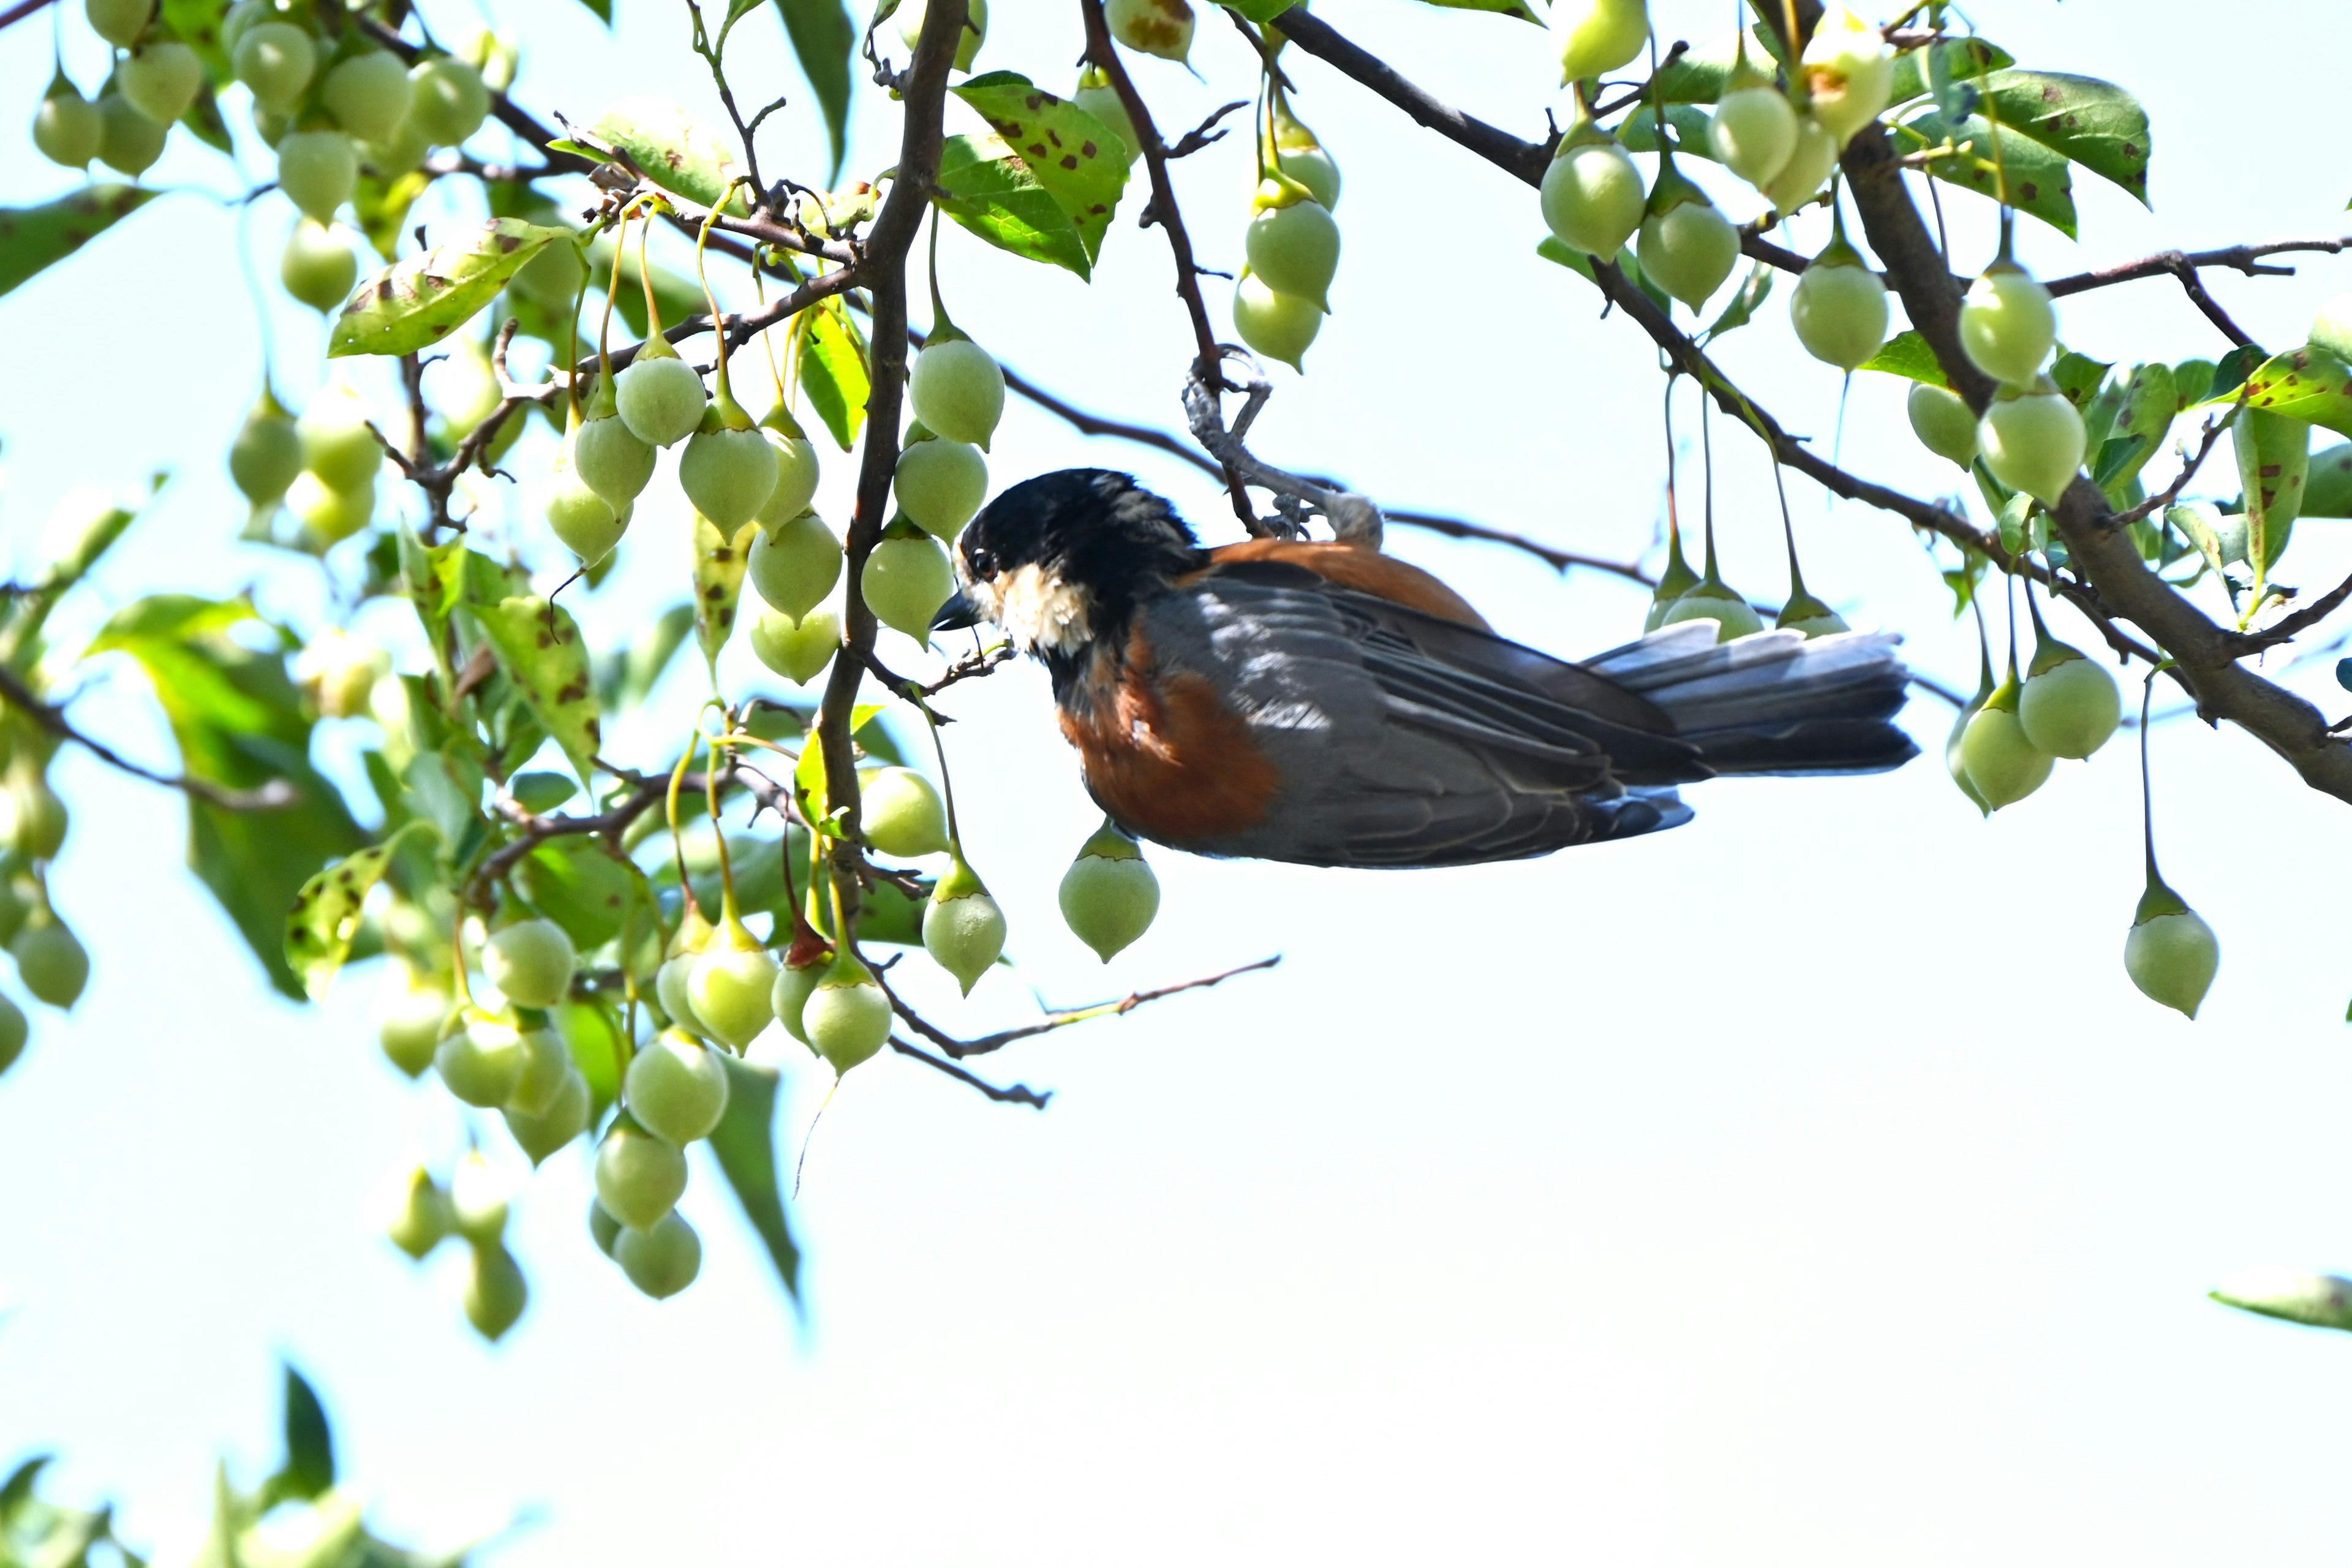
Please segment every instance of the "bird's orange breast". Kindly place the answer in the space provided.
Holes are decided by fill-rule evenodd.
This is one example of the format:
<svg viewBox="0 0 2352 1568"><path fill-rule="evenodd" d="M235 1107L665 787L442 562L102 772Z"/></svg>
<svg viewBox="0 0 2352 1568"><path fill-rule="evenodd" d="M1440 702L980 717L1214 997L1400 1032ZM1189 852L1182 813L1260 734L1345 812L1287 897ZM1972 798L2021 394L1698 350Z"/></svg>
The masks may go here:
<svg viewBox="0 0 2352 1568"><path fill-rule="evenodd" d="M1257 747L1245 721L1228 707L1212 683L1198 674L1182 671L1162 679L1148 638L1138 626L1117 659L1099 653L1076 702L1065 702L1058 715L1065 735L1080 753L1087 782L1097 801L1119 823L1153 839L1178 845L1215 839L1248 829L1263 820L1281 783L1276 771Z"/></svg>

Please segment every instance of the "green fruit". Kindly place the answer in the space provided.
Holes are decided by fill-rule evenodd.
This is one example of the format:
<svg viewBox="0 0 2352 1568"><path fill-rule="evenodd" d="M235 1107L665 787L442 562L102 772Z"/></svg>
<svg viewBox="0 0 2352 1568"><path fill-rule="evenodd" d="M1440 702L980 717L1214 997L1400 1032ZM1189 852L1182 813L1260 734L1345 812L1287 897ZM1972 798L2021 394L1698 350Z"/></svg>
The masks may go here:
<svg viewBox="0 0 2352 1568"><path fill-rule="evenodd" d="M563 1090L567 1078L574 1072L568 1047L561 1036L551 1028L542 1026L523 1031L520 1038L524 1051L523 1068L515 1088L501 1107L531 1118L547 1115Z"/></svg>
<svg viewBox="0 0 2352 1568"><path fill-rule="evenodd" d="M218 47L224 55L233 58L236 47L251 26L259 22L277 19L279 13L273 0L237 0L226 9L221 20L217 38Z"/></svg>
<svg viewBox="0 0 2352 1568"><path fill-rule="evenodd" d="M1341 187L1341 176L1336 163L1326 149L1317 144L1295 149L1277 149L1276 164L1283 174L1305 186L1318 203L1328 210L1334 210Z"/></svg>
<svg viewBox="0 0 2352 1568"><path fill-rule="evenodd" d="M988 478L986 464L976 446L939 437L908 444L899 456L893 481L898 502L909 519L936 537L950 541L976 514L985 498Z"/></svg>
<svg viewBox="0 0 2352 1568"><path fill-rule="evenodd" d="M2316 314L2307 337L2313 345L2324 348L2342 358L2352 359L2352 294L2343 294L2331 299Z"/></svg>
<svg viewBox="0 0 2352 1568"><path fill-rule="evenodd" d="M2106 742L2120 722L2120 697L2115 679L2103 668L2065 645L2045 645L2037 654L2018 701L2018 718L2026 738L2035 748L2054 757L2080 760L2089 757Z"/></svg>
<svg viewBox="0 0 2352 1568"><path fill-rule="evenodd" d="M703 1250L695 1230L675 1212L665 1215L650 1230L621 1229L610 1250L628 1279L642 1292L654 1300L665 1300L691 1286L698 1273Z"/></svg>
<svg viewBox="0 0 2352 1568"><path fill-rule="evenodd" d="M6 946L23 928L33 910L41 904L41 893L37 882L16 868L21 864L15 856L0 856L0 947Z"/></svg>
<svg viewBox="0 0 2352 1568"><path fill-rule="evenodd" d="M65 803L48 784L38 762L28 754L10 764L5 787L0 789L0 841L26 859L38 861L55 858L61 847L69 826L69 813Z"/></svg>
<svg viewBox="0 0 2352 1568"><path fill-rule="evenodd" d="M542 917L520 921L493 932L482 946L481 963L485 975L509 1001L525 1007L552 1007L568 995L576 963L574 946L561 927Z"/></svg>
<svg viewBox="0 0 2352 1568"><path fill-rule="evenodd" d="M362 531L372 521L376 497L373 477L352 489L337 489L326 484L316 473L307 470L299 475L285 497L285 505L299 520L310 535L320 547L331 545Z"/></svg>
<svg viewBox="0 0 2352 1568"><path fill-rule="evenodd" d="M953 573L946 552L937 540L926 536L886 537L871 551L861 574L860 592L866 603L882 622L920 643L928 643L932 619L954 591Z"/></svg>
<svg viewBox="0 0 2352 1568"><path fill-rule="evenodd" d="M305 468L330 489L350 492L373 484L384 460L384 448L368 426L368 410L348 389L335 388L317 398L296 424Z"/></svg>
<svg viewBox="0 0 2352 1568"><path fill-rule="evenodd" d="M1129 49L1181 63L1187 59L1194 30L1194 13L1188 0L1108 0L1104 8L1109 32L1118 42Z"/></svg>
<svg viewBox="0 0 2352 1568"><path fill-rule="evenodd" d="M98 157L109 166L136 179L159 159L166 142L168 128L147 118L118 93L109 91L97 103L101 129Z"/></svg>
<svg viewBox="0 0 2352 1568"><path fill-rule="evenodd" d="M633 504L624 500L617 509L609 499L583 481L577 471L578 448L575 443L591 428L583 426L566 438L551 466L550 482L543 510L551 532L588 567L608 557L626 531ZM619 426L617 418L604 424Z"/></svg>
<svg viewBox="0 0 2352 1568"><path fill-rule="evenodd" d="M2012 262L1996 261L1969 289L1959 310L1959 334L1964 353L1978 368L1997 380L2021 387L2032 384L2055 340L2055 311L2046 289Z"/></svg>
<svg viewBox="0 0 2352 1568"><path fill-rule="evenodd" d="M58 1008L71 1008L87 984L89 963L88 953L68 928L46 908L34 910L8 944L24 987L37 1000Z"/></svg>
<svg viewBox="0 0 2352 1568"><path fill-rule="evenodd" d="M694 434L701 420L708 400L699 374L673 353L656 355L643 353L615 377L615 396L619 417L637 438L656 447L668 447Z"/></svg>
<svg viewBox="0 0 2352 1568"><path fill-rule="evenodd" d="M1840 148L1888 106L1894 81L1895 58L1878 26L1840 5L1826 9L1802 55L1802 74L1810 89L1810 112L1826 129Z"/></svg>
<svg viewBox="0 0 2352 1568"><path fill-rule="evenodd" d="M2257 531L2262 542L2260 570L2265 575L2286 546L2294 521L2302 512L2308 476L2310 424L2252 406L2241 410L2232 428L2233 446L2242 491L2250 561Z"/></svg>
<svg viewBox="0 0 2352 1568"><path fill-rule="evenodd" d="M1835 242L1807 268L1793 291L1790 305L1791 324L1800 342L1813 357L1850 373L1877 353L1885 342L1889 313L1885 283L1863 265L1851 248Z"/></svg>
<svg viewBox="0 0 2352 1568"><path fill-rule="evenodd" d="M336 131L302 131L287 134L277 146L278 186L299 210L320 222L327 223L355 191L358 174L357 153L349 137Z"/></svg>
<svg viewBox="0 0 2352 1568"><path fill-rule="evenodd" d="M625 1228L593 1198L589 1213L589 1227L592 1239L598 1249L609 1258L614 1256L618 1238Z"/></svg>
<svg viewBox="0 0 2352 1568"><path fill-rule="evenodd" d="M1930 451L1964 468L1971 467L1979 452L1978 417L1961 397L1947 389L1924 383L1912 384L1906 409L1916 436Z"/></svg>
<svg viewBox="0 0 2352 1568"><path fill-rule="evenodd" d="M588 418L570 438L569 466L589 490L603 499L615 516L644 490L653 473L656 459L656 447L638 437L617 414Z"/></svg>
<svg viewBox="0 0 2352 1568"><path fill-rule="evenodd" d="M1800 117L1794 147L1780 172L1762 188L1762 194L1774 205L1776 216L1784 217L1816 196L1838 163L1839 143L1811 114Z"/></svg>
<svg viewBox="0 0 2352 1568"><path fill-rule="evenodd" d="M1082 69L1075 90L1069 95L1069 103L1097 121L1122 142L1126 162L1130 167L1142 153L1140 140L1120 99L1108 74L1090 65Z"/></svg>
<svg viewBox="0 0 2352 1568"><path fill-rule="evenodd" d="M501 1112L510 1134L535 1167L588 1130L593 1111L593 1094L585 1078L567 1062L567 1068L557 1091L544 1110L530 1116L508 1105Z"/></svg>
<svg viewBox="0 0 2352 1568"><path fill-rule="evenodd" d="M462 1296L462 1308L470 1324L488 1340L495 1343L519 1321L528 1304L528 1286L519 1264L501 1245L472 1247L470 1268Z"/></svg>
<svg viewBox="0 0 2352 1568"><path fill-rule="evenodd" d="M413 92L409 118L432 146L459 146L478 130L490 110L490 95L479 71L470 64L444 55L417 63L409 72Z"/></svg>
<svg viewBox="0 0 2352 1568"><path fill-rule="evenodd" d="M1267 194L1283 195L1280 187L1270 183L1260 192L1260 205L1245 230L1244 247L1248 268L1272 290L1312 300L1319 310L1328 313L1328 289L1336 273L1340 250L1340 231L1327 209L1313 200L1294 200L1284 205L1267 205Z"/></svg>
<svg viewBox="0 0 2352 1568"><path fill-rule="evenodd" d="M675 954L666 960L656 973L656 993L663 1010L674 1024L698 1035L708 1035L710 1031L694 1012L690 1001L689 984L693 970L700 955L700 949Z"/></svg>
<svg viewBox="0 0 2352 1568"><path fill-rule="evenodd" d="M1157 912L1160 896L1157 879L1134 841L1108 820L1083 846L1059 884L1059 906L1066 926L1106 963L1148 931Z"/></svg>
<svg viewBox="0 0 2352 1568"><path fill-rule="evenodd" d="M687 441L678 463L678 482L697 511L730 536L757 515L774 490L779 472L774 452L764 435L755 428L736 429L703 428Z"/></svg>
<svg viewBox="0 0 2352 1568"><path fill-rule="evenodd" d="M934 962L957 978L963 994L968 995L979 978L997 962L1004 947L1007 927L1002 910L960 858L949 875L941 879L924 911L922 932L924 948Z"/></svg>
<svg viewBox="0 0 2352 1568"><path fill-rule="evenodd" d="M152 18L156 8L154 0L85 0L85 16L92 30L108 42L120 47L128 47L134 44Z"/></svg>
<svg viewBox="0 0 2352 1568"><path fill-rule="evenodd" d="M822 978L802 1005L801 1019L806 1040L841 1076L877 1054L888 1040L894 1015L887 994L862 964L845 954Z"/></svg>
<svg viewBox="0 0 2352 1568"><path fill-rule="evenodd" d="M647 1230L671 1211L687 1186L688 1166L680 1148L649 1132L625 1111L601 1142L595 1159L594 1176L598 1203L627 1228Z"/></svg>
<svg viewBox="0 0 2352 1568"><path fill-rule="evenodd" d="M343 130L362 142L379 142L395 135L408 116L414 89L406 68L399 58L387 50L373 48L351 56L331 68L321 87L320 98Z"/></svg>
<svg viewBox="0 0 2352 1568"><path fill-rule="evenodd" d="M1645 0L1562 0L1551 8L1549 27L1561 64L1563 84L1602 75L1634 62L1651 37Z"/></svg>
<svg viewBox="0 0 2352 1568"><path fill-rule="evenodd" d="M985 350L966 339L933 341L918 353L908 377L908 400L914 417L937 435L948 440L970 443L985 447L1001 417L1006 387L1000 365Z"/></svg>
<svg viewBox="0 0 2352 1568"><path fill-rule="evenodd" d="M363 164L371 173L387 181L417 168L428 154L431 147L412 117L404 118L386 138L359 142L358 150ZM576 256L570 247L549 246L523 268L526 272L541 260L559 252Z"/></svg>
<svg viewBox="0 0 2352 1568"><path fill-rule="evenodd" d="M280 279L289 296L324 314L334 312L351 294L358 276L357 257L334 226L307 217L298 221L281 254Z"/></svg>
<svg viewBox="0 0 2352 1568"><path fill-rule="evenodd" d="M1785 609L1775 622L1776 629L1794 630L1810 639L1843 633L1852 630L1850 626L1839 614L1822 607L1818 613L1791 617Z"/></svg>
<svg viewBox="0 0 2352 1568"><path fill-rule="evenodd" d="M841 542L814 513L805 510L777 527L763 523L748 553L747 570L754 589L766 604L798 622L827 596L840 578L844 555Z"/></svg>
<svg viewBox="0 0 2352 1568"><path fill-rule="evenodd" d="M1713 205L1703 198L1680 200L1663 212L1654 210L1641 224L1637 250L1643 272L1669 293L1693 310L1698 309L1727 279L1739 255L1738 233Z"/></svg>
<svg viewBox="0 0 2352 1568"><path fill-rule="evenodd" d="M99 154L104 129L103 117L98 106L83 99L61 76L37 110L32 134L36 147L49 160L68 168L81 169Z"/></svg>
<svg viewBox="0 0 2352 1568"><path fill-rule="evenodd" d="M585 263L578 247L564 243L553 243L541 247L509 281L510 290L558 315L569 317L574 300L587 276ZM565 221L561 214L551 208L541 208L529 215L534 222L561 224ZM613 412L609 406L599 409L592 406L588 417Z"/></svg>
<svg viewBox="0 0 2352 1568"><path fill-rule="evenodd" d="M1694 620L1711 619L1717 623L1717 642L1728 642L1762 630L1761 617L1743 597L1719 582L1703 581L1669 606L1659 621L1660 627Z"/></svg>
<svg viewBox="0 0 2352 1568"><path fill-rule="evenodd" d="M272 506L281 499L303 468L302 444L294 422L273 397L266 394L241 426L228 455L228 468L236 487L255 508Z"/></svg>
<svg viewBox="0 0 2352 1568"><path fill-rule="evenodd" d="M1965 763L1964 740L1969 724L1990 695L1989 689L1981 689L1958 712L1948 735L1944 753L1948 773L1962 794L1985 816L1989 816L1992 809L1979 791L1968 773Z"/></svg>
<svg viewBox="0 0 2352 1568"><path fill-rule="evenodd" d="M1760 191L1786 168L1797 146L1800 119L1784 92L1766 84L1735 89L1723 94L1709 122L1709 144L1717 160L1738 176Z"/></svg>
<svg viewBox="0 0 2352 1568"><path fill-rule="evenodd" d="M943 851L950 846L945 805L936 787L921 773L905 767L884 767L861 775L860 825L867 845L883 854L899 858L912 858Z"/></svg>
<svg viewBox="0 0 2352 1568"><path fill-rule="evenodd" d="M2086 437L2083 419L2073 405L2044 380L2042 390L2028 393L2004 385L1979 423L1979 438L1987 466L2000 481L2054 508L2080 468Z"/></svg>
<svg viewBox="0 0 2352 1568"><path fill-rule="evenodd" d="M2210 925L2159 881L2153 881L2141 900L2126 943L2125 968L2137 987L2151 999L2194 1018L2219 969L2219 942Z"/></svg>
<svg viewBox="0 0 2352 1568"><path fill-rule="evenodd" d="M969 71L978 50L984 41L987 28L987 8L984 0L969 0L963 31L952 63L957 71ZM894 15L901 40L911 50L919 44L928 9L927 0L903 0Z"/></svg>
<svg viewBox="0 0 2352 1568"><path fill-rule="evenodd" d="M1318 336L1325 313L1313 300L1276 291L1245 269L1237 283L1231 312L1235 332L1252 352L1287 363L1303 373L1303 354Z"/></svg>
<svg viewBox="0 0 2352 1568"><path fill-rule="evenodd" d="M20 1057L29 1037L29 1023L25 1014L13 1001L0 994L0 1074L5 1074Z"/></svg>
<svg viewBox="0 0 2352 1568"><path fill-rule="evenodd" d="M478 1246L494 1245L503 1237L509 1217L510 1190L508 1182L478 1152L469 1152L458 1162L450 1183L448 1204L452 1230L462 1238Z"/></svg>
<svg viewBox="0 0 2352 1568"><path fill-rule="evenodd" d="M453 1232L454 1220L448 1199L425 1169L418 1165L394 1184L385 1204L384 1232L392 1242L411 1258L420 1261Z"/></svg>
<svg viewBox="0 0 2352 1568"><path fill-rule="evenodd" d="M625 1099L629 1112L650 1134L679 1147L707 1136L719 1125L729 1099L728 1071L715 1052L675 1028L665 1033L635 1055L625 1076ZM748 1031L746 1043L774 1019L767 1000L773 983L772 960L757 997L760 1027ZM714 951L703 955L703 963L734 956ZM731 988L722 1000L731 1007L734 999Z"/></svg>
<svg viewBox="0 0 2352 1568"><path fill-rule="evenodd" d="M414 1080L434 1065L442 1028L451 1005L450 994L395 958L378 1010L378 1040L384 1056L404 1075Z"/></svg>
<svg viewBox="0 0 2352 1568"><path fill-rule="evenodd" d="M280 113L290 112L300 100L316 69L317 49L310 35L290 23L272 20L257 22L243 31L232 58L235 77L248 87L257 106Z"/></svg>
<svg viewBox="0 0 2352 1568"><path fill-rule="evenodd" d="M741 1053L774 1018L770 1002L777 966L776 958L759 945L739 923L723 929L698 957L688 978L688 996L695 1016L708 1034ZM682 1143L700 1133L678 1137L649 1119L642 1118L652 1129Z"/></svg>
<svg viewBox="0 0 2352 1568"><path fill-rule="evenodd" d="M1996 811L2031 795L2047 781L2053 764L2051 755L2036 747L2027 736L2016 711L2020 692L2013 679L2006 682L1969 718L1960 742L1961 761L1976 794L1989 811Z"/></svg>
<svg viewBox="0 0 2352 1568"><path fill-rule="evenodd" d="M2209 1294L2213 1300L2238 1309L2306 1325L2335 1329L2352 1328L2352 1279L2273 1267L2241 1270L2220 1283Z"/></svg>
<svg viewBox="0 0 2352 1568"><path fill-rule="evenodd" d="M839 618L831 610L814 610L797 620L777 609L763 607L749 626L748 637L754 655L771 670L796 685L806 685L829 667L842 642Z"/></svg>
<svg viewBox="0 0 2352 1568"><path fill-rule="evenodd" d="M204 64L193 49L177 40L163 39L144 44L121 62L116 72L116 86L125 99L148 118L166 127L180 119L194 103L206 79Z"/></svg>
<svg viewBox="0 0 2352 1568"><path fill-rule="evenodd" d="M787 964L780 968L771 996L771 1006L779 1022L789 1035L804 1044L809 1043L803 1022L803 1011L808 998L829 972L827 964L821 957L818 962L798 968Z"/></svg>
<svg viewBox="0 0 2352 1568"><path fill-rule="evenodd" d="M815 494L820 476L819 458L814 445L802 437L763 426L762 435L775 449L777 476L773 489L757 514L764 531L780 527L806 513Z"/></svg>
<svg viewBox="0 0 2352 1568"><path fill-rule="evenodd" d="M487 1110L505 1106L522 1079L529 1053L519 1029L486 1015L475 1015L463 1026L439 1042L433 1063L446 1089L462 1102Z"/></svg>

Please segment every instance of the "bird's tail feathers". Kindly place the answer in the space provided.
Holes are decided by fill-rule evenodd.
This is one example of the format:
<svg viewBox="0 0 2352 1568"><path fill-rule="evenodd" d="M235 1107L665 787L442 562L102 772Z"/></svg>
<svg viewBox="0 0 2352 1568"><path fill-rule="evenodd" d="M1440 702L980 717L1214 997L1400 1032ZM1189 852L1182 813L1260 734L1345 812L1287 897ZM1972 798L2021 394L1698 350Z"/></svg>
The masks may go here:
<svg viewBox="0 0 2352 1568"><path fill-rule="evenodd" d="M1916 745L1892 721L1904 704L1909 677L1899 653L1900 636L1885 632L1849 632L1808 639L1797 631L1771 630L1717 644L1714 621L1682 622L1584 661L1587 668L1648 699L1673 718L1682 737L1700 746L1705 763L1716 773L1784 774L1873 772L1895 767L1917 753Z"/></svg>

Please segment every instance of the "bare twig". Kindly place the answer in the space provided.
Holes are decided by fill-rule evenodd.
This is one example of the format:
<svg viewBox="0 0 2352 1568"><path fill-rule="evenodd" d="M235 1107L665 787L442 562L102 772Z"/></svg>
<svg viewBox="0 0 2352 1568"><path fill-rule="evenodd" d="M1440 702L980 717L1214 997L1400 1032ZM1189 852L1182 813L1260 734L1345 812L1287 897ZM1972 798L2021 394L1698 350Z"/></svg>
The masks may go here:
<svg viewBox="0 0 2352 1568"><path fill-rule="evenodd" d="M2305 253L2336 254L2352 247L2352 237L2302 239L2241 245L2200 252L2162 251L2134 261L2049 280L2045 286L2053 296L2061 297L2130 281L2207 268L2231 268L2250 276L2293 276L2294 268L2261 265L2261 258L2281 254Z"/></svg>
<svg viewBox="0 0 2352 1568"><path fill-rule="evenodd" d="M2239 657L2244 657L2286 642L2305 630L2317 625L2352 596L2352 576L2321 597L2258 632L2236 634L2235 645L2243 650Z"/></svg>
<svg viewBox="0 0 2352 1568"><path fill-rule="evenodd" d="M1121 1016L1149 1003L1194 990L1209 988L1238 975L1272 968L1281 962L1278 954L1205 977L1169 986L1136 992L1119 999L1086 1007L1049 1012L1041 1022L998 1032L970 1041L956 1039L935 1027L890 993L895 1012L915 1030L953 1059L991 1053L1010 1044L1100 1017Z"/></svg>
<svg viewBox="0 0 2352 1568"><path fill-rule="evenodd" d="M60 709L39 699L6 665L0 665L0 703L17 710L45 732L77 744L116 770L148 782L174 789L222 809L237 812L278 810L292 805L300 798L300 792L290 782L278 778L251 790L233 788L183 773L167 774L134 763L75 727Z"/></svg>
<svg viewBox="0 0 2352 1568"><path fill-rule="evenodd" d="M932 1055L893 1034L888 1042L892 1048L976 1089L991 1100L1003 1103L1026 1104L1042 1110L1048 1105L1054 1091L1036 1091L1021 1083L1007 1088L998 1087L955 1063Z"/></svg>
<svg viewBox="0 0 2352 1568"><path fill-rule="evenodd" d="M14 5L0 12L0 29L4 29L46 8L54 0L19 0L18 4Z"/></svg>

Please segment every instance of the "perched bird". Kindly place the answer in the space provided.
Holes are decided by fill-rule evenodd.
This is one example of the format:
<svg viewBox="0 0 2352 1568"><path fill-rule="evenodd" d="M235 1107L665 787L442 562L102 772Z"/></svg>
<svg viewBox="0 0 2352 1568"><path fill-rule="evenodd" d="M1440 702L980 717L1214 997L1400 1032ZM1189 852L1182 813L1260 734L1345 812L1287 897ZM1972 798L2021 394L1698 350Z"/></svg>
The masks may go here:
<svg viewBox="0 0 2352 1568"><path fill-rule="evenodd" d="M1891 720L1903 704L1907 676L1892 634L1764 632L1718 646L1713 621L1685 622L1577 664L1505 640L1439 579L1360 543L1263 540L1204 549L1167 502L1119 472L1070 468L1026 479L999 496L961 532L955 556L961 590L939 615L941 628L992 622L1048 669L1064 733L1079 752L1089 793L1129 832L1184 851L1325 866L1441 867L1517 858L1678 826L1691 816L1673 787L1725 773L1856 773L1896 767L1917 750Z"/></svg>

